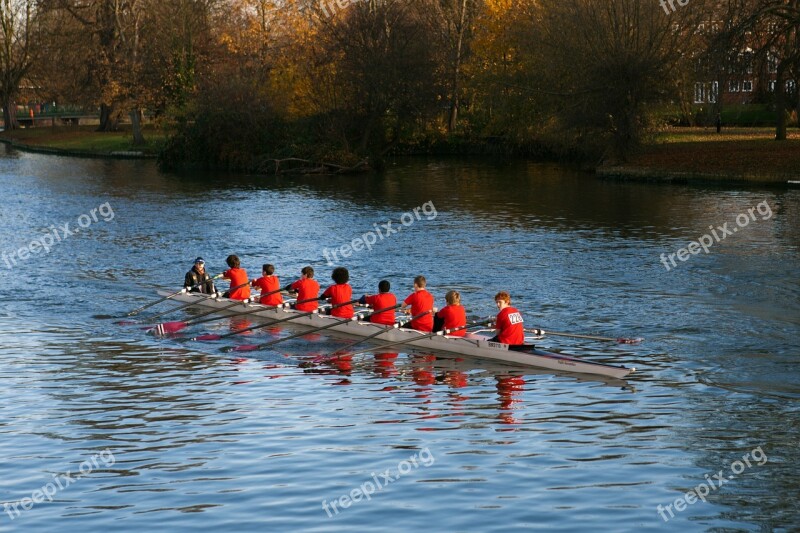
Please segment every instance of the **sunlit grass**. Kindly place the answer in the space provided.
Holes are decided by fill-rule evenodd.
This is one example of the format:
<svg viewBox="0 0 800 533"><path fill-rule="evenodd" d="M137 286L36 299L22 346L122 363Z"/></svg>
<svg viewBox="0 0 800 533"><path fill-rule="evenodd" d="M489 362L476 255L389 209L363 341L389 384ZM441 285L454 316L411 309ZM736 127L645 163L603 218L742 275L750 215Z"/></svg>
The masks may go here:
<svg viewBox="0 0 800 533"><path fill-rule="evenodd" d="M113 132L95 132L96 126L56 127L45 126L0 133L0 137L11 139L20 144L80 152L88 152L102 154L108 154L119 151L138 151L148 154L157 154L166 139L166 134L162 131L149 127L144 128L144 136L147 143L143 146L135 146L129 127Z"/></svg>
<svg viewBox="0 0 800 533"><path fill-rule="evenodd" d="M659 132L622 166L653 176L676 174L702 177L765 182L779 182L800 177L800 130L791 127L787 132L787 141L776 141L774 128L764 127L740 128L724 128L719 135L713 127L705 128L671 128Z"/></svg>
<svg viewBox="0 0 800 533"><path fill-rule="evenodd" d="M771 127L723 128L721 133L717 133L715 127L684 127L667 129L656 133L652 140L656 143L714 142L731 141L774 141L775 129ZM787 131L787 139L800 139L800 129L790 127Z"/></svg>

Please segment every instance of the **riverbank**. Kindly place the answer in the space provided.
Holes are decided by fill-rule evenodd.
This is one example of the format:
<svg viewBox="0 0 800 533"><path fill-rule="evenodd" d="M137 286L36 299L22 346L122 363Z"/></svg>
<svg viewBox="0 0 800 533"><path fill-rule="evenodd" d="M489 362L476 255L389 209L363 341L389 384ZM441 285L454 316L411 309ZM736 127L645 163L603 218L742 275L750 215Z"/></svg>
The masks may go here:
<svg viewBox="0 0 800 533"><path fill-rule="evenodd" d="M790 180L800 180L800 130L791 129L786 142L776 142L773 128L726 128L719 134L712 128L672 128L656 134L623 164L603 166L594 169L601 178L682 183L695 182L745 182L783 184ZM83 157L157 158L167 139L165 132L151 127L145 129L146 146L134 146L129 126L122 126L118 132L96 132L94 126L28 128L0 133L0 142L6 142L22 150Z"/></svg>
<svg viewBox="0 0 800 533"><path fill-rule="evenodd" d="M800 130L791 129L785 142L774 141L774 128L726 128L719 134L712 128L674 128L657 133L651 142L645 145L624 164L598 167L596 171L597 175L605 178L675 182L739 182L780 183L800 179Z"/></svg>
<svg viewBox="0 0 800 533"><path fill-rule="evenodd" d="M0 142L5 142L21 150L62 155L82 157L137 158L156 158L163 147L166 136L162 131L149 127L145 128L144 133L146 144L141 146L133 145L130 126L121 126L117 132L96 132L96 126L71 126L67 127L49 127L29 128L0 132Z"/></svg>

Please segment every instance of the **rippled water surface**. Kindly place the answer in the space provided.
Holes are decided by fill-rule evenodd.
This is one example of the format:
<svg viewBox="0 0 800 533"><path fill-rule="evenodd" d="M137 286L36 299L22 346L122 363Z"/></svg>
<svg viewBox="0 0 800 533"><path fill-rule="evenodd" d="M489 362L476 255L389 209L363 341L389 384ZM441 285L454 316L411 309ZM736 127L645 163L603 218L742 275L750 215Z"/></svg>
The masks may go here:
<svg viewBox="0 0 800 533"><path fill-rule="evenodd" d="M799 469L800 189L687 187L605 182L555 166L482 160L396 160L383 176L280 178L164 174L149 162L83 160L17 153L0 147L0 267L3 305L0 309L0 501L0 530L124 530L341 531L686 530L796 530ZM303 365L348 341L318 333L237 357L219 351L223 344L154 337L109 319L153 300L156 287L177 288L195 256L202 255L216 274L228 253L237 253L253 278L265 262L275 263L282 281L292 281L304 265L313 264L323 285L331 273L324 256L390 220L399 231L344 259L356 293L373 292L378 280L388 278L399 297L408 294L413 276L422 272L441 305L445 291L458 288L472 318L490 315L496 290L508 289L529 325L556 331L647 339L637 346L550 336L540 344L601 361L638 367L628 381L605 381L399 349L370 352L336 364ZM737 231L671 268L668 256L726 223ZM18 249L57 231L51 250L20 259ZM191 334L242 327L244 319L226 319L193 328ZM261 342L299 330L275 328L254 331L247 342ZM142 314L168 310L164 302ZM696 502L692 490L709 493Z"/></svg>

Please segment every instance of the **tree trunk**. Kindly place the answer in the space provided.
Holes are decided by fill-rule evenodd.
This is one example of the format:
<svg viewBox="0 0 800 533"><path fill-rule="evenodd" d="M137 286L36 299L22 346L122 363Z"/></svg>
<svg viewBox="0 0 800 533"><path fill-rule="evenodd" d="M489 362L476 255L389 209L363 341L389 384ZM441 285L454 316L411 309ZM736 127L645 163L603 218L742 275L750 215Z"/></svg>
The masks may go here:
<svg viewBox="0 0 800 533"><path fill-rule="evenodd" d="M463 38L465 31L465 24L467 5L467 0L462 0L459 16L459 20L457 40L455 53L453 73L453 85L452 89L453 93L448 124L448 132L451 133L456 129L460 100L459 102L460 82L460 70L462 59Z"/></svg>
<svg viewBox="0 0 800 533"><path fill-rule="evenodd" d="M100 123L96 131L101 132L111 132L117 130L118 120L118 115L115 114L113 104L101 103L100 110Z"/></svg>
<svg viewBox="0 0 800 533"><path fill-rule="evenodd" d="M132 127L133 139L133 144L136 146L141 146L146 144L142 131L141 123L143 114L141 108L135 108L130 111L130 115Z"/></svg>
<svg viewBox="0 0 800 533"><path fill-rule="evenodd" d="M786 107L785 82L784 80L785 65L781 63L778 67L777 71L775 89L776 126L775 140L783 141L787 140Z"/></svg>
<svg viewBox="0 0 800 533"><path fill-rule="evenodd" d="M20 126L16 118L16 104L8 99L4 98L2 102L2 106L4 129L7 131L12 130L19 129Z"/></svg>

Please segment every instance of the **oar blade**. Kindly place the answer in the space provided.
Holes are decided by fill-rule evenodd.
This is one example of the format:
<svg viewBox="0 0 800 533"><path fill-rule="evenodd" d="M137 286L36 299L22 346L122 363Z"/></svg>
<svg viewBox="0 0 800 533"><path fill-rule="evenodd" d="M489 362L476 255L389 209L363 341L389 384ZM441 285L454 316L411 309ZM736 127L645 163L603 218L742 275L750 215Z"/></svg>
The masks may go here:
<svg viewBox="0 0 800 533"><path fill-rule="evenodd" d="M644 342L644 338L618 338L617 341L620 344L639 344L643 342Z"/></svg>
<svg viewBox="0 0 800 533"><path fill-rule="evenodd" d="M218 334L203 334L205 335L201 335L194 337L189 340L196 341L212 341L219 340L223 337L222 336Z"/></svg>
<svg viewBox="0 0 800 533"><path fill-rule="evenodd" d="M188 323L183 321L172 321L158 324L157 328L158 327L162 333L160 334L169 334L176 333L188 327Z"/></svg>
<svg viewBox="0 0 800 533"><path fill-rule="evenodd" d="M230 351L241 352L248 352L260 350L260 346L256 344L244 344L242 345L238 345L233 347Z"/></svg>

